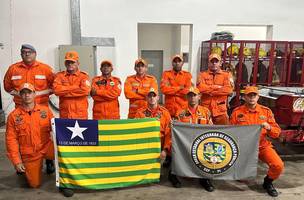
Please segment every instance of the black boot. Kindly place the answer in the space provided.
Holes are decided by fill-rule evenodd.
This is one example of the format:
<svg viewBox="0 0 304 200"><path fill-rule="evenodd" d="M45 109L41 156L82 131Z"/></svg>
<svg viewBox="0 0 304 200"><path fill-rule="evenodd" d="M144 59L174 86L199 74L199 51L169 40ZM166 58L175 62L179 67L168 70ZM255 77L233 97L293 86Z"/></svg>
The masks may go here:
<svg viewBox="0 0 304 200"><path fill-rule="evenodd" d="M202 187L204 187L205 190L209 192L213 192L215 188L214 187L210 179L200 179L199 181Z"/></svg>
<svg viewBox="0 0 304 200"><path fill-rule="evenodd" d="M51 174L55 172L55 170L54 161L52 160L47 160L45 161L46 165L46 170L47 174Z"/></svg>
<svg viewBox="0 0 304 200"><path fill-rule="evenodd" d="M272 183L273 181L273 179L270 179L267 175L264 179L263 187L267 192L270 196L275 197L279 196L278 195L278 194L277 190L274 187Z"/></svg>
<svg viewBox="0 0 304 200"><path fill-rule="evenodd" d="M67 188L63 188L59 187L59 192L60 192L66 197L72 197L74 195L74 191L71 189Z"/></svg>
<svg viewBox="0 0 304 200"><path fill-rule="evenodd" d="M181 183L178 179L177 176L171 173L171 171L170 169L168 176L168 180L172 183L173 187L177 188L181 188Z"/></svg>

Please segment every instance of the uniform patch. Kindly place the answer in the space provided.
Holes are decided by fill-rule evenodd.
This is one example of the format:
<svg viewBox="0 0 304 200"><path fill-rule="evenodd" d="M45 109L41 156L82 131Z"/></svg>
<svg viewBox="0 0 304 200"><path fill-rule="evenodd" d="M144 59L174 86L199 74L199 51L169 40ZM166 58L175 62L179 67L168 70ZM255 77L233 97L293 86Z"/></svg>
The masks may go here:
<svg viewBox="0 0 304 200"><path fill-rule="evenodd" d="M45 117L46 119L47 115L46 111L40 111L40 117L44 119Z"/></svg>
<svg viewBox="0 0 304 200"><path fill-rule="evenodd" d="M20 75L16 75L18 76L13 76L12 75L11 80L18 80L22 79L22 76Z"/></svg>
<svg viewBox="0 0 304 200"><path fill-rule="evenodd" d="M152 113L148 110L146 110L144 111L145 117L151 117Z"/></svg>
<svg viewBox="0 0 304 200"><path fill-rule="evenodd" d="M15 123L16 121L16 125L18 125L22 123L23 119L20 115L17 115L16 118Z"/></svg>
<svg viewBox="0 0 304 200"><path fill-rule="evenodd" d="M132 83L132 86L139 86L140 84L136 82Z"/></svg>
<svg viewBox="0 0 304 200"><path fill-rule="evenodd" d="M244 114L240 113L242 114L238 114L237 117L238 118L243 118L244 116Z"/></svg>
<svg viewBox="0 0 304 200"><path fill-rule="evenodd" d="M115 84L112 80L110 83L110 86L114 86Z"/></svg>
<svg viewBox="0 0 304 200"><path fill-rule="evenodd" d="M266 116L260 115L259 118L261 120L266 120L267 119Z"/></svg>

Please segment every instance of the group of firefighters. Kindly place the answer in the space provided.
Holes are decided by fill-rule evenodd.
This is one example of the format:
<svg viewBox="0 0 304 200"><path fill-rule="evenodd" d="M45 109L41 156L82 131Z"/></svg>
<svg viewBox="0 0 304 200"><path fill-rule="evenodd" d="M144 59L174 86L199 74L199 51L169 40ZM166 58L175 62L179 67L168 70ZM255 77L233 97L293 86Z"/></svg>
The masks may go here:
<svg viewBox="0 0 304 200"><path fill-rule="evenodd" d="M14 96L15 110L10 113L7 120L6 135L7 154L18 174L24 174L30 186L35 188L40 186L43 160L46 159L46 169L49 174L54 172L54 152L53 143L50 136L52 113L48 106L49 95L53 93L59 97L59 110L60 118L81 119L88 119L88 96L91 95L94 101L93 110L93 119L120 119L120 114L118 98L121 94L121 82L119 78L112 76L113 66L112 62L108 60L102 61L100 67L101 75L94 77L91 83L87 73L79 70L79 57L76 51L68 51L65 56L65 64L66 70L54 74L51 67L36 60L36 50L32 45L24 44L21 48L22 61L16 63L10 66L4 77L4 87L7 92ZM281 159L276 152L267 137L277 138L280 133L280 128L276 122L270 109L258 104L259 94L258 89L252 85L245 88L244 95L245 104L235 109L229 119L227 112L227 98L233 91L233 80L230 73L221 69L222 61L220 54L212 53L208 59L208 70L204 71L199 74L195 87L192 82L192 77L189 72L182 70L183 62L182 56L176 54L172 59L172 69L164 72L160 85L160 90L165 96L165 102L164 106L159 105L159 91L157 82L154 76L147 74L147 64L145 60L140 58L135 61L135 75L128 76L124 84L124 93L129 102L129 111L128 118L144 118L151 117L159 119L160 123L161 141L162 150L160 156L162 160L170 160L171 152L171 120L176 120L187 123L225 125L241 125L260 124L262 128L259 149L259 159L268 165L269 169L262 186L270 196L278 196L278 193L272 184L273 180L277 179L283 171L284 165ZM214 187L210 179L200 179L200 184L209 192L214 191ZM178 188L182 186L178 178L169 170L168 178L174 187ZM58 188L66 196L73 196L73 190L66 188Z"/></svg>

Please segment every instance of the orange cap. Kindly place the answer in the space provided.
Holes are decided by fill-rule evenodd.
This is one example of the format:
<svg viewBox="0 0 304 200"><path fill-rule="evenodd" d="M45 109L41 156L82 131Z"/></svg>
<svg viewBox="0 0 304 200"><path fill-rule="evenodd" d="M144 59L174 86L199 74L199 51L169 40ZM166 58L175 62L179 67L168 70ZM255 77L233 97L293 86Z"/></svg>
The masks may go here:
<svg viewBox="0 0 304 200"><path fill-rule="evenodd" d="M113 65L111 61L109 60L104 60L102 61L100 66L103 66L104 64L108 64L113 67Z"/></svg>
<svg viewBox="0 0 304 200"><path fill-rule="evenodd" d="M24 83L23 85L22 83L21 89L20 87L19 94L23 89L27 89L33 92L35 92L35 90L34 86L30 83Z"/></svg>
<svg viewBox="0 0 304 200"><path fill-rule="evenodd" d="M148 94L151 93L156 93L154 94L158 95L158 90L152 87L151 87L148 93Z"/></svg>
<svg viewBox="0 0 304 200"><path fill-rule="evenodd" d="M200 92L198 88L194 87L190 87L187 93L187 94L192 93L196 94L196 95L200 94Z"/></svg>
<svg viewBox="0 0 304 200"><path fill-rule="evenodd" d="M259 93L258 88L254 86L247 86L244 91L244 95L245 93L246 95L250 93L260 94Z"/></svg>
<svg viewBox="0 0 304 200"><path fill-rule="evenodd" d="M77 52L75 51L68 51L70 52L66 52L65 57L65 61L71 61L75 62L79 60L79 56Z"/></svg>
<svg viewBox="0 0 304 200"><path fill-rule="evenodd" d="M136 66L140 63L142 63L146 66L147 66L147 62L143 59L142 58L138 58L135 62L135 66Z"/></svg>
<svg viewBox="0 0 304 200"><path fill-rule="evenodd" d="M177 54L172 57L172 61L174 61L174 59L179 58L183 63L183 57L181 55Z"/></svg>
<svg viewBox="0 0 304 200"><path fill-rule="evenodd" d="M216 59L220 61L221 61L221 56L220 55L216 53L213 53L209 55L208 60L211 61L212 59Z"/></svg>

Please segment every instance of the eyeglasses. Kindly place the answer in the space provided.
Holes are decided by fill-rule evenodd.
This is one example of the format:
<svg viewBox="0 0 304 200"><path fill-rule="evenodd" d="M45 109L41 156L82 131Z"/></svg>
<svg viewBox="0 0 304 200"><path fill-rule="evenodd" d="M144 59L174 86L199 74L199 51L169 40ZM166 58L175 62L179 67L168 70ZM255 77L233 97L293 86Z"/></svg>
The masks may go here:
<svg viewBox="0 0 304 200"><path fill-rule="evenodd" d="M36 52L32 51L26 51L22 50L21 53L23 55L30 55Z"/></svg>

